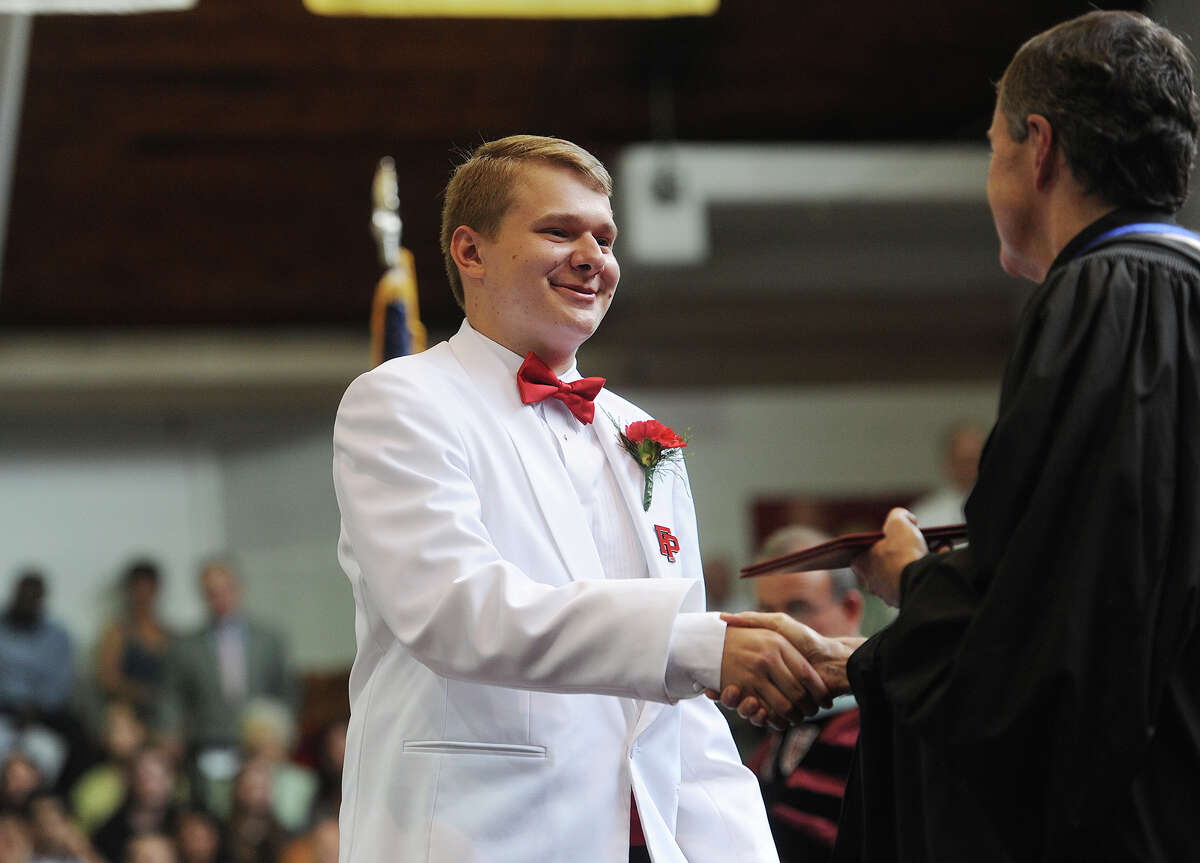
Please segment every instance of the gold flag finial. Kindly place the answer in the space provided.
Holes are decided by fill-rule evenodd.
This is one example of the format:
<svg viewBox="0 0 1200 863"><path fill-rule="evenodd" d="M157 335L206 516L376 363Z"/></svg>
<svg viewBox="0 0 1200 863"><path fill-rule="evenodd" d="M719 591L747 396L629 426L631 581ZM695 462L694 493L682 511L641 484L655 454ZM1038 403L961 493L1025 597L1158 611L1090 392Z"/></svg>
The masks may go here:
<svg viewBox="0 0 1200 863"><path fill-rule="evenodd" d="M403 224L398 212L399 208L398 183L394 160L388 155L379 160L373 179L372 188L373 208L371 222L372 233L376 240L382 266L389 268L395 266L397 260Z"/></svg>
<svg viewBox="0 0 1200 863"><path fill-rule="evenodd" d="M426 331L420 319L415 267L412 254L401 246L402 221L399 215L398 179L394 159L384 156L379 162L372 183L373 210L371 220L371 230L377 245L381 264L386 270L376 286L371 316L372 365L400 356L424 351L427 341Z"/></svg>

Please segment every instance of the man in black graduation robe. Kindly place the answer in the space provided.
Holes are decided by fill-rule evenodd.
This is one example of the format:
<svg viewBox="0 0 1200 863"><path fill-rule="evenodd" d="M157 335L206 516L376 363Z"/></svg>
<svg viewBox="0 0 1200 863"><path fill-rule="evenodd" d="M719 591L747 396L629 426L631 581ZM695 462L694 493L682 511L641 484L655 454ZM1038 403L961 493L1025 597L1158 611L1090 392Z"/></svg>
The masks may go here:
<svg viewBox="0 0 1200 863"><path fill-rule="evenodd" d="M869 588L900 607L896 621L853 653L847 667L862 719L857 768L846 794L835 861L971 861L1200 861L1200 406L1200 251L1169 222L1184 198L1196 148L1197 106L1188 52L1168 31L1135 14L1095 12L1041 34L1021 48L999 85L988 190L1006 270L1040 283L1025 308L1005 374L997 421L982 455L977 483L966 505L969 547L930 555L908 512L892 511L882 540L854 566Z"/></svg>

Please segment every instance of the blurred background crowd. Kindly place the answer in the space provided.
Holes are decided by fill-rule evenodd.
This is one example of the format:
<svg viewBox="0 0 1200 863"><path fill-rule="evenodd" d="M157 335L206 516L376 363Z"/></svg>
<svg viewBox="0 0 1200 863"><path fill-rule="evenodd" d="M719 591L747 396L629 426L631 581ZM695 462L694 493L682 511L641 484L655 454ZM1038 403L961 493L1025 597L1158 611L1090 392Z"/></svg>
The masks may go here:
<svg viewBox="0 0 1200 863"><path fill-rule="evenodd" d="M240 576L228 560L203 563L196 582L207 612L207 623L192 633L175 633L161 618L157 602L162 574L154 560L131 561L120 578L121 613L104 625L91 662L79 661L72 635L46 611L50 586L46 574L32 569L17 574L0 623L0 862L75 861L82 863L332 863L337 859L340 783L348 709L344 679L301 682L295 675L282 636L243 609Z"/></svg>

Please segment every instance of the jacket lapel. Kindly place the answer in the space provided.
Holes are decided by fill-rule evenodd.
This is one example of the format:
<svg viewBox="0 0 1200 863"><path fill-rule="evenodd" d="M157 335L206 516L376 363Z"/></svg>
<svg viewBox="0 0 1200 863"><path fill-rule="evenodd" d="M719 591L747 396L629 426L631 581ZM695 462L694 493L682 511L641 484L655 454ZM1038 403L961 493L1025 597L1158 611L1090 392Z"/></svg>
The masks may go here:
<svg viewBox="0 0 1200 863"><path fill-rule="evenodd" d="M534 409L520 402L514 375L470 335L464 335L460 333L449 340L448 344L478 390L480 398L496 417L510 438L525 471L542 516L559 552L566 570L573 580L604 578L603 570L584 514L567 473L546 433L544 424Z"/></svg>
<svg viewBox="0 0 1200 863"><path fill-rule="evenodd" d="M661 469L654 484L650 511L643 510L643 502L645 478L641 465L619 444L617 423L622 429L630 422L643 417L621 417L611 399L602 391L596 400L598 408L596 415L596 431L610 466L618 482L641 548L646 559L651 577L680 577L680 568L660 552L657 526L671 529L672 495L674 484L670 466Z"/></svg>

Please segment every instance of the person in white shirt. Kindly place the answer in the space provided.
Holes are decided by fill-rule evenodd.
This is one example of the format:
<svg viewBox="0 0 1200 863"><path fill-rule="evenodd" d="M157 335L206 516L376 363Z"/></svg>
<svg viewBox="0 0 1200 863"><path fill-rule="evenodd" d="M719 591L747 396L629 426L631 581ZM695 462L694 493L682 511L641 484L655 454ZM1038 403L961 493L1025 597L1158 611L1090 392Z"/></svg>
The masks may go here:
<svg viewBox="0 0 1200 863"><path fill-rule="evenodd" d="M949 427L943 436L943 468L946 482L921 497L910 505L909 509L923 527L957 524L965 522L964 505L977 477L979 460L986 437L985 431L976 423L969 421L959 421Z"/></svg>
<svg viewBox="0 0 1200 863"><path fill-rule="evenodd" d="M446 191L442 235L449 281L467 317L455 337L420 354L390 361L352 382L339 408L334 434L334 482L342 518L339 554L355 598L357 653L350 680L351 707L343 782L340 863L440 861L772 861L777 859L755 779L740 763L723 717L700 693L734 684L758 697L778 724L830 698L815 670L784 637L765 629L729 627L705 609L697 530L687 475L681 462L659 472L648 490L642 467L618 441L618 430L648 415L576 370L575 351L595 331L613 299L619 276L608 172L592 155L565 140L515 135L482 145L454 173Z"/></svg>

